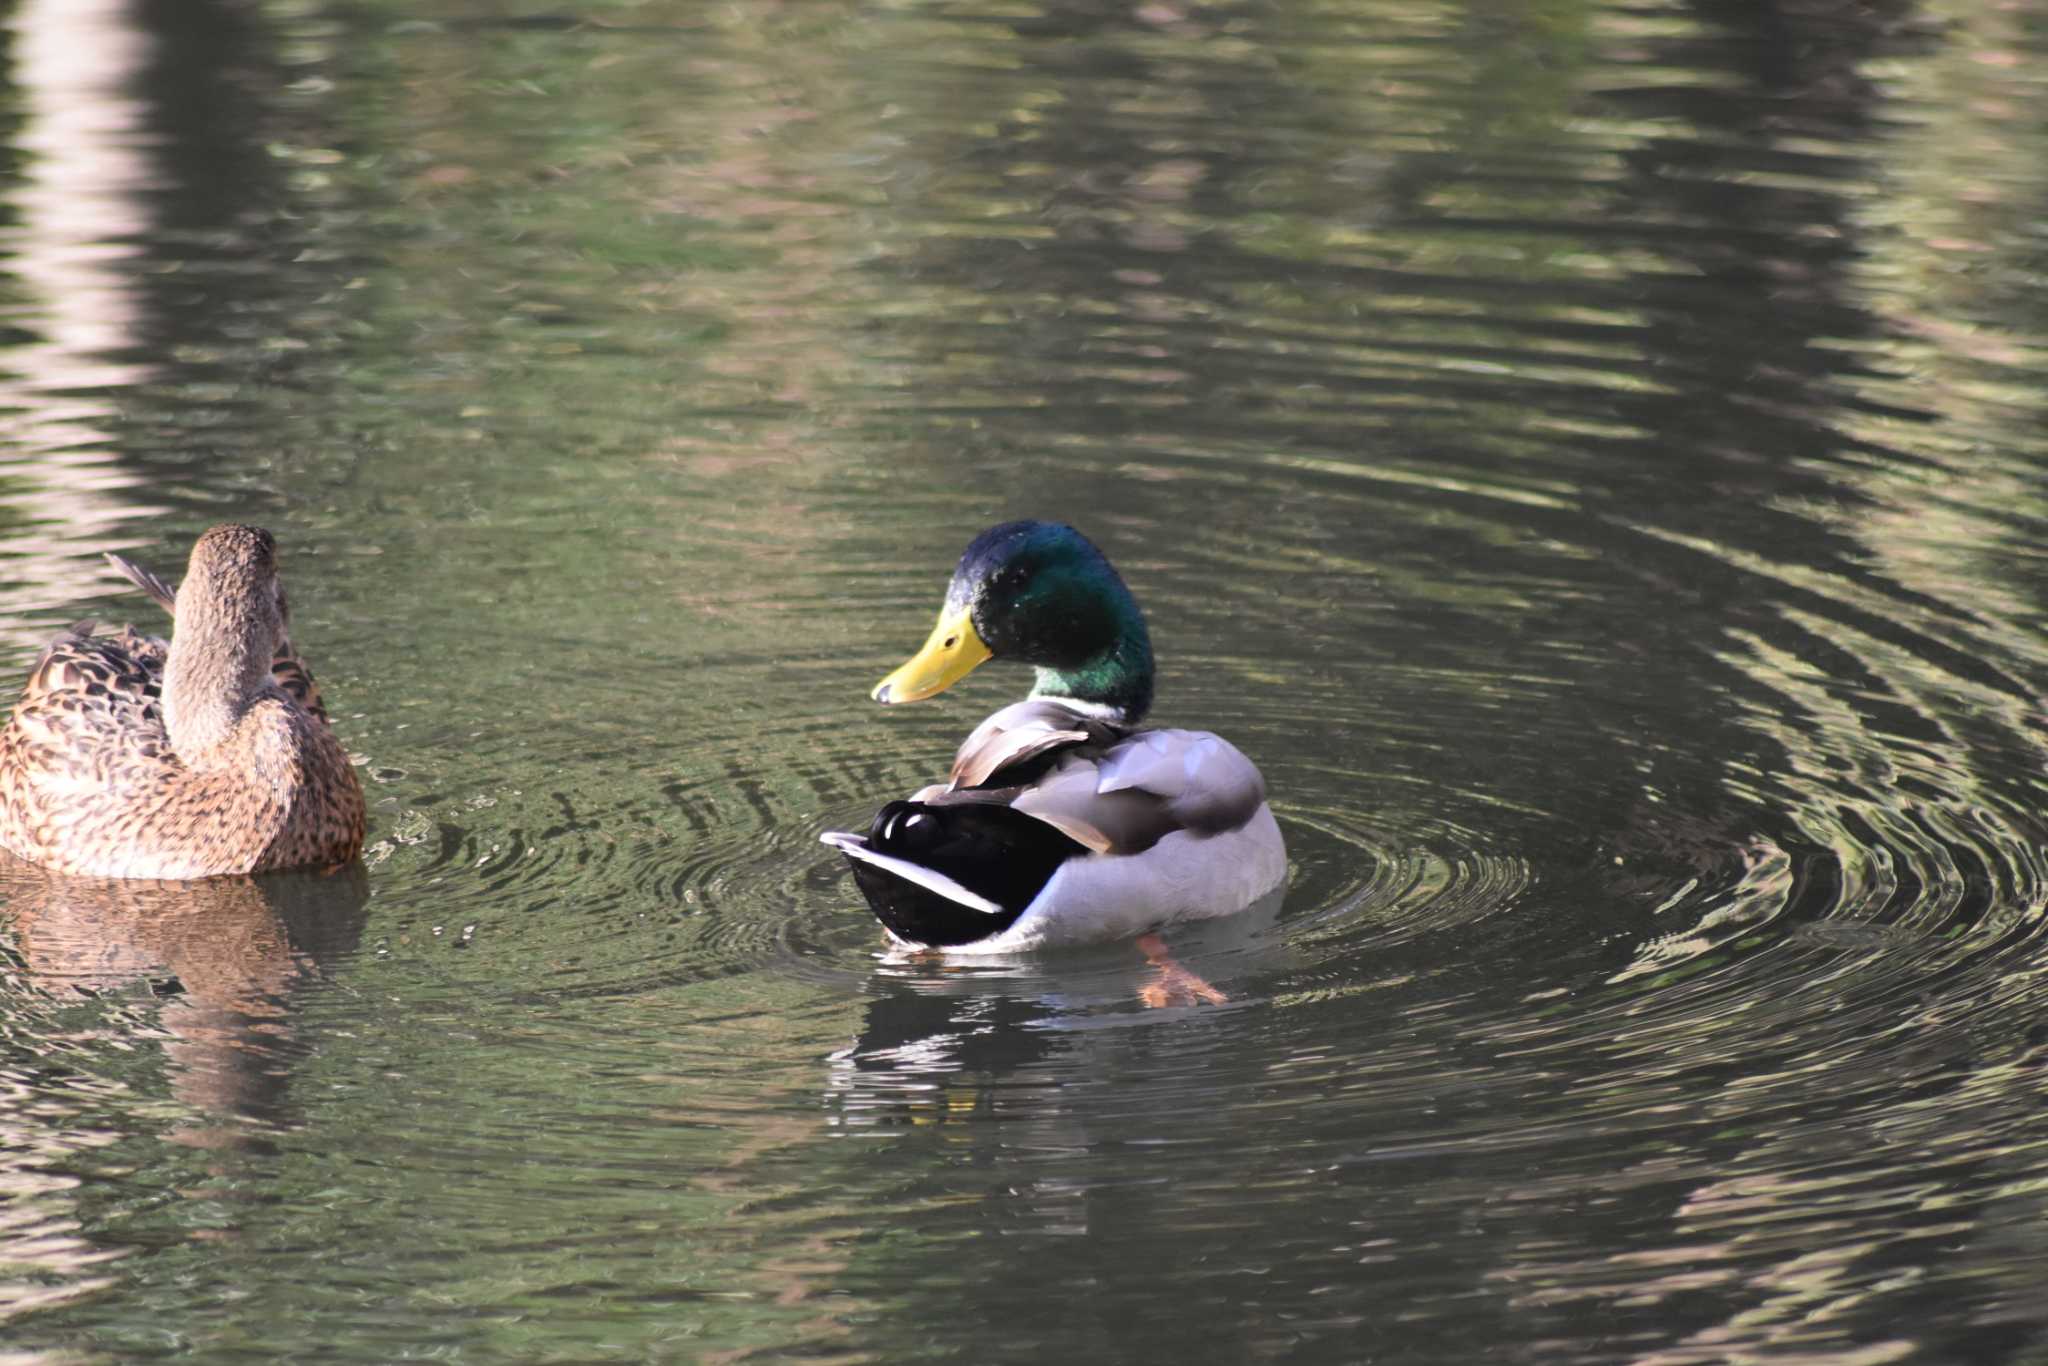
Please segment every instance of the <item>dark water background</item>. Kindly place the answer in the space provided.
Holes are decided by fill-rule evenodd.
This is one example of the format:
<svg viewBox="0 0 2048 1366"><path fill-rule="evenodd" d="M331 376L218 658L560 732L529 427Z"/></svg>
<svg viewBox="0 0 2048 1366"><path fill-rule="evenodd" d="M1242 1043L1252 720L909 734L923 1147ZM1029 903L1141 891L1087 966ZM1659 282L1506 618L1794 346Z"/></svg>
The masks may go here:
<svg viewBox="0 0 2048 1366"><path fill-rule="evenodd" d="M0 6L0 646L10 689L44 638L80 616L150 619L96 558L113 547L170 570L203 525L234 516L278 531L300 635L370 784L374 827L363 876L160 889L0 878L0 1361L1164 1360L1892 1363L2048 1360L2048 822L2041 813L2048 593L2048 11L2033 3L1398 4L1359 0L481 4L465 0L13 0ZM961 733L1026 682L993 666L943 701L883 713L864 690L923 636L952 557L979 526L1018 514L1068 517L1105 544L1148 608L1163 660L1160 719L1223 731L1263 765L1295 860L1282 910L1175 943L1230 1004L1148 1011L1136 949L968 968L892 962L818 833L932 778Z"/></svg>

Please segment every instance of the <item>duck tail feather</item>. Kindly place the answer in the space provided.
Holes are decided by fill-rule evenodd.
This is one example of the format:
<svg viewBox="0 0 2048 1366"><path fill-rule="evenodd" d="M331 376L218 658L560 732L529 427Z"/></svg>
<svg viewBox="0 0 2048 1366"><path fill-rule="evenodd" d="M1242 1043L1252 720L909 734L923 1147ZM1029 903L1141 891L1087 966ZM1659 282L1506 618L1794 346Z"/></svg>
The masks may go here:
<svg viewBox="0 0 2048 1366"><path fill-rule="evenodd" d="M156 574L113 552L105 552L105 557L111 566L159 605L168 614L176 616L176 591Z"/></svg>

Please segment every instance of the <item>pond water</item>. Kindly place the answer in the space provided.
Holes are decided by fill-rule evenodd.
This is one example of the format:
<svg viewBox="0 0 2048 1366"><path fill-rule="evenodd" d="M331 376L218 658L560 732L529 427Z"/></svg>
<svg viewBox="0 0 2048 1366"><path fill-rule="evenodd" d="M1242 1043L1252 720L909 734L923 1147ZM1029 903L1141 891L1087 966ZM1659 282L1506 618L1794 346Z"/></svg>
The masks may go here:
<svg viewBox="0 0 2048 1366"><path fill-rule="evenodd" d="M1705 1362L2041 1361L2048 1350L2048 821L2041 810L2048 652L2048 19L2026 4L1094 0L539 4L526 0L19 0L0 11L0 687L73 619L152 621L98 552L176 569L200 528L231 516L277 531L298 630L371 792L372 840L359 873L162 888L0 877L0 1360L1051 1360ZM1228 1003L1147 1009L1138 949L953 966L890 958L838 858L815 839L938 775L959 736L1028 681L995 665L938 701L883 711L865 691L923 638L954 556L978 528L1016 515L1071 519L1108 549L1148 610L1163 664L1157 718L1224 732L1263 767L1293 856L1284 904L1172 943Z"/></svg>

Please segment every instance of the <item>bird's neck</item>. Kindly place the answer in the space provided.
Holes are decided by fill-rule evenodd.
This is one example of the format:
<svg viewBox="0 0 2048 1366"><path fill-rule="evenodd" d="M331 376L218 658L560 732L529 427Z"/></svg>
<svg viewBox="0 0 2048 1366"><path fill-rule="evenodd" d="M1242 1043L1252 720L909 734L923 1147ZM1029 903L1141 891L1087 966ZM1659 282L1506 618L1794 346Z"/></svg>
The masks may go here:
<svg viewBox="0 0 2048 1366"><path fill-rule="evenodd" d="M1064 702L1110 724L1127 727L1136 725L1150 709L1154 692L1154 663L1141 618L1133 631L1126 629L1110 647L1070 667L1037 666L1037 680L1030 696Z"/></svg>
<svg viewBox="0 0 2048 1366"><path fill-rule="evenodd" d="M207 768L221 753L269 680L271 647L236 622L212 618L182 602L163 676L162 703L165 726L174 752L188 767Z"/></svg>

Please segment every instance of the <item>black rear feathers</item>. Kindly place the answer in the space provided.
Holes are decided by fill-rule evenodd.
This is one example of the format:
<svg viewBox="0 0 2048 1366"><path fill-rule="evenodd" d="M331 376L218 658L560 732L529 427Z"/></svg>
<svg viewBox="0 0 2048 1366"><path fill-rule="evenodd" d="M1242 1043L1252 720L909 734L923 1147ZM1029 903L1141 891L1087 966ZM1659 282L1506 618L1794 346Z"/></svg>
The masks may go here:
<svg viewBox="0 0 2048 1366"><path fill-rule="evenodd" d="M887 803L876 816L868 835L869 849L914 863L941 874L1002 908L998 914L967 907L876 866L850 859L856 880L881 922L899 939L922 945L948 948L998 935L1018 918L1067 859L1088 851L1080 844L1045 823L1003 805L971 803L937 805L901 800Z"/></svg>

